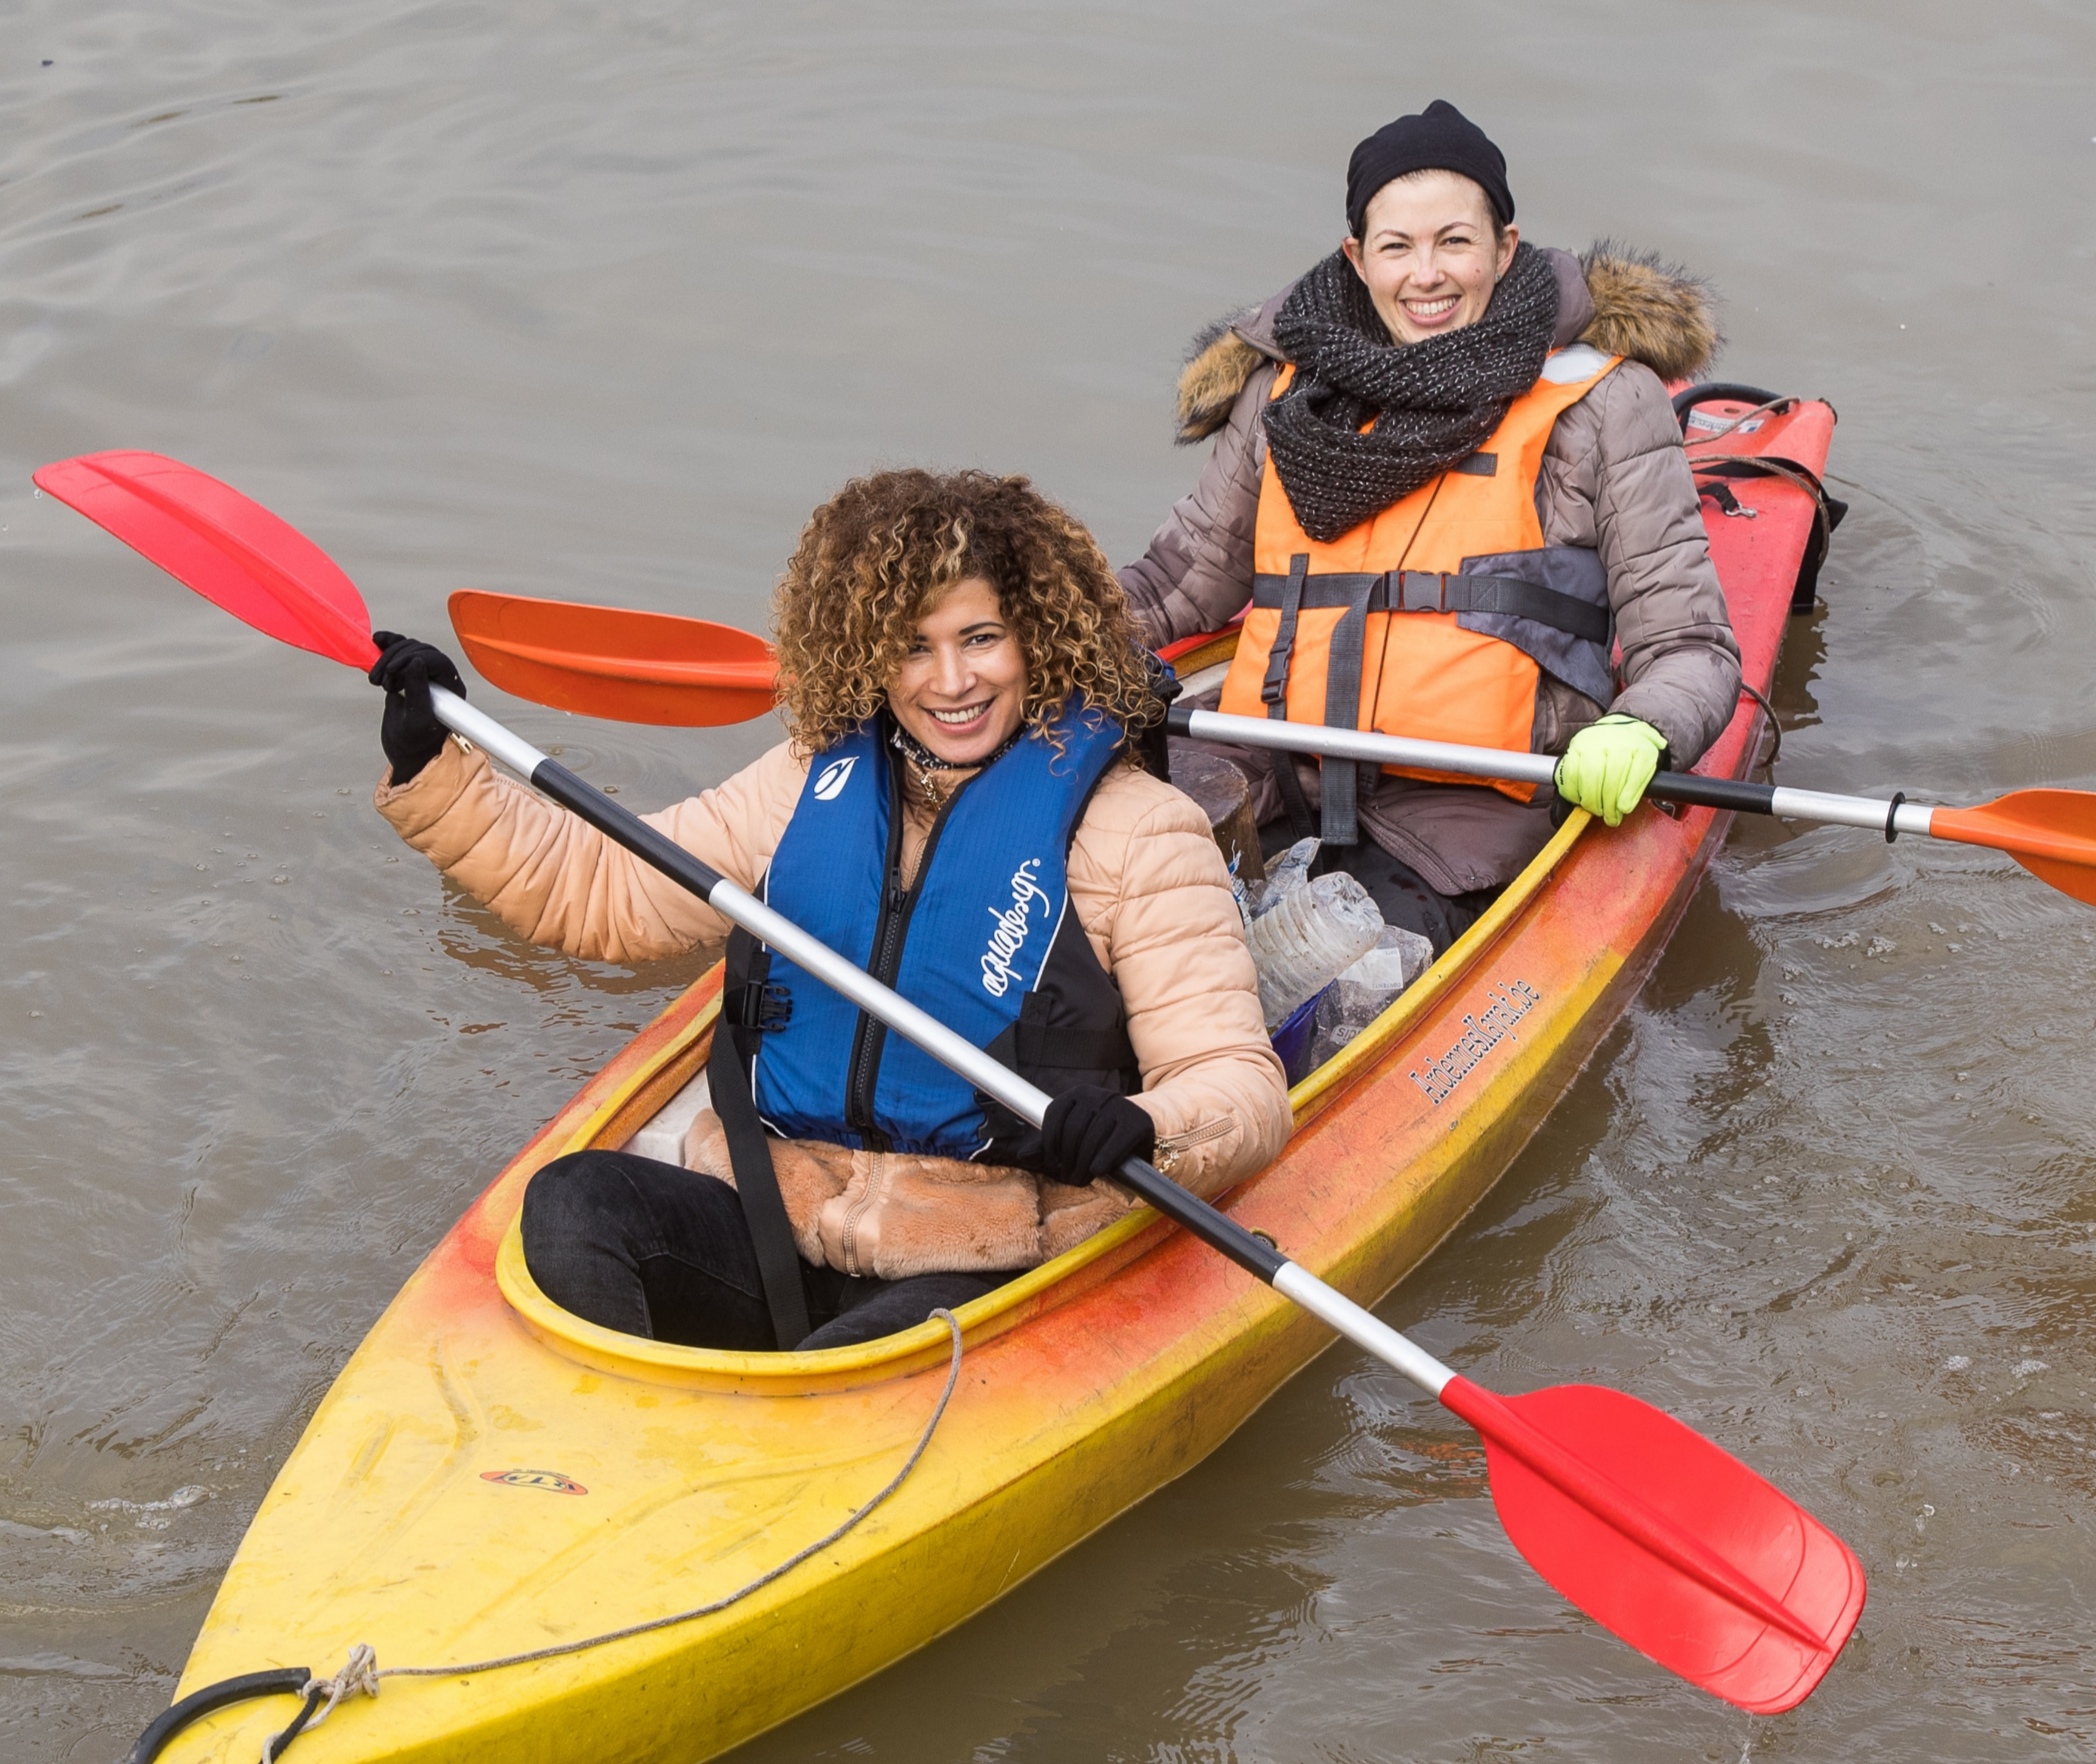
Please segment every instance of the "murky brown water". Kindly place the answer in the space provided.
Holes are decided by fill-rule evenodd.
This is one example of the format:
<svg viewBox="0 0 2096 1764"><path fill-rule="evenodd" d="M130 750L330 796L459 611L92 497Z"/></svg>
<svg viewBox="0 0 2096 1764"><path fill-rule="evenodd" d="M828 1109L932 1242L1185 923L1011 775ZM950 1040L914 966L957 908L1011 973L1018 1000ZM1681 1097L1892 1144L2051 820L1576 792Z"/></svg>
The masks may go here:
<svg viewBox="0 0 2096 1764"><path fill-rule="evenodd" d="M1169 445L1170 380L1185 337L1329 248L1350 143L1400 108L1451 95L1506 144L1529 237L1576 246L1608 233L1684 259L1729 296L1730 375L1831 399L1843 413L1833 469L1856 508L1780 676L1787 782L1968 801L2037 781L2096 785L2089 679L2096 26L2071 4L1248 6L767 5L37 0L0 9L0 358L9 440L0 486L0 862L14 955L0 984L0 1755L113 1759L165 1696L247 1516L335 1370L467 1197L684 976L623 974L520 949L398 849L371 811L377 695L216 615L27 484L36 463L110 445L170 451L235 481L327 545L390 624L441 636L445 592L469 582L752 621L808 507L870 461L976 462L1033 473L1129 556L1198 464ZM1352 1352L1327 1355L1209 1463L952 1638L749 1749L751 1760L2060 1759L2096 1755L2096 1093L2089 1082L2096 916L1984 854L1762 824L1739 829L1644 997L1484 1210L1384 1311L1460 1366L1508 1386L1594 1377L1668 1405L1778 1477L1854 1542L1875 1576L1859 1639L1803 1711L1758 1724L1666 1679L1574 1617L1510 1556L1454 1423ZM640 803L719 775L770 739L581 725L494 699L517 726Z"/></svg>

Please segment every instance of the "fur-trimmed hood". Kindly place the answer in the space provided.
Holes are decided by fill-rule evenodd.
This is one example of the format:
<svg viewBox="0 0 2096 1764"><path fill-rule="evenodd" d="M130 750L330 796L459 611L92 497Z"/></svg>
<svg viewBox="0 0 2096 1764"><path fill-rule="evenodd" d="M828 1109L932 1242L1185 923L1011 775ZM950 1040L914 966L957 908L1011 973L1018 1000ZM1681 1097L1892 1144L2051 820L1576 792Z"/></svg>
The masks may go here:
<svg viewBox="0 0 2096 1764"><path fill-rule="evenodd" d="M1723 344L1715 319L1715 300L1706 283L1658 257L1603 240L1580 257L1552 248L1543 248L1560 285L1558 347L1581 340L1607 353L1641 361L1666 381L1689 378L1708 367ZM1274 337L1274 319L1293 287L1293 282L1260 305L1220 319L1195 336L1178 382L1178 439L1183 445L1204 439L1223 426L1244 384L1266 363L1286 360Z"/></svg>

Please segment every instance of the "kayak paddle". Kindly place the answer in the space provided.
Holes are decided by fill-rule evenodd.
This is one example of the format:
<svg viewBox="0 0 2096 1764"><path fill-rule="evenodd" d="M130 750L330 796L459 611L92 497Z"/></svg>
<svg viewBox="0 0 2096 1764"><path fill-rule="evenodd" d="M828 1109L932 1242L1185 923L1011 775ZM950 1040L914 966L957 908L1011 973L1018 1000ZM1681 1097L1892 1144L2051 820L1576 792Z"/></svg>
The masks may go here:
<svg viewBox="0 0 2096 1764"><path fill-rule="evenodd" d="M2096 904L2096 793L2056 788L2023 789L1976 808L1960 809L1909 804L1902 794L1888 800L1803 790L1749 781L1661 771L1646 786L1645 795L1662 801L1881 831L1889 841L1906 832L2002 850L2044 881L2084 903ZM1551 757L1195 710L1175 705L1166 716L1170 732L1198 739L1537 784L1553 782L1557 760Z"/></svg>
<svg viewBox="0 0 2096 1764"><path fill-rule="evenodd" d="M1483 1436L1494 1501L1511 1540L1554 1588L1636 1649L1711 1693L1755 1714L1792 1709L1820 1682L1855 1625L1866 1595L1863 1567L1838 1537L1759 1475L1681 1423L1627 1394L1575 1384L1503 1398L1466 1379L1245 1228L1136 1158L1114 1178L1162 1214L1435 1396ZM35 481L235 616L280 639L366 671L377 655L362 602L344 574L285 523L204 474L150 453L105 453L43 467ZM1051 1098L457 696L432 688L438 718L587 822L1029 1122L1040 1124Z"/></svg>
<svg viewBox="0 0 2096 1764"><path fill-rule="evenodd" d="M741 716L759 716L772 702L755 681L771 652L760 638L704 621L464 590L452 597L453 622L471 661L492 683L520 697L608 720L699 726L737 720L730 703L747 705ZM1644 793L1660 801L1884 832L1888 840L1907 833L2000 850L2053 887L2085 903L2096 904L2096 793L2058 788L2028 788L1969 809L1812 791L1686 773L1660 772ZM1521 782L1550 783L1557 763L1553 757L1174 707L1167 718L1170 732L1196 739ZM708 662L738 669L733 690L702 677ZM503 632L531 634L498 642L489 636L499 616ZM516 646L526 640L531 648L531 669L519 665ZM675 652L675 664L655 658Z"/></svg>
<svg viewBox="0 0 2096 1764"><path fill-rule="evenodd" d="M469 658L484 676L516 696L555 708L594 715L607 681L615 682L624 708L620 721L704 727L743 722L773 709L775 668L771 646L759 636L707 620L462 589L449 598L450 617Z"/></svg>

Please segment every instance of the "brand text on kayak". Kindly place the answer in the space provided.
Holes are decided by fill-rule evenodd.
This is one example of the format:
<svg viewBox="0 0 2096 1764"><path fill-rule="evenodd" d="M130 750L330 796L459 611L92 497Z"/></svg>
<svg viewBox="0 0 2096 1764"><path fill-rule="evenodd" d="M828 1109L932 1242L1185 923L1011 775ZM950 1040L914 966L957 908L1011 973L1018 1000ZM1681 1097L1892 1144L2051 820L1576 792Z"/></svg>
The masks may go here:
<svg viewBox="0 0 2096 1764"><path fill-rule="evenodd" d="M1542 995L1525 981L1515 980L1488 988L1489 1005L1481 1012L1463 1016L1464 1034L1445 1054L1429 1062L1423 1072L1414 1070L1409 1075L1437 1107L1502 1039L1519 1041L1514 1027L1540 1000Z"/></svg>

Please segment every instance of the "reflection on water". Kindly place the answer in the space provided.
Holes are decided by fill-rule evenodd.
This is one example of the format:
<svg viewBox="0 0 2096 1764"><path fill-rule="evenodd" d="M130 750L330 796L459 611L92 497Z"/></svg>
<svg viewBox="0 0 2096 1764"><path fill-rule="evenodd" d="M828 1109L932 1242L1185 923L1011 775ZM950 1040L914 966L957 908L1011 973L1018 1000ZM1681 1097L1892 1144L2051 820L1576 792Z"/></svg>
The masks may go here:
<svg viewBox="0 0 2096 1764"><path fill-rule="evenodd" d="M1788 783L1963 801L2038 782L2093 784L2086 229L2095 44L2078 13L2038 3L1697 10L1618 0L1544 14L1500 1L1421 18L1378 7L692 7L174 1L148 9L33 0L0 31L0 359L14 452L0 483L0 814L14 960L0 986L0 1281L0 1752L24 1760L115 1757L164 1698L244 1521L327 1384L406 1273L505 1158L690 970L627 974L527 951L395 845L364 800L377 767L375 694L214 615L26 484L35 463L100 446L157 447L239 482L338 556L387 624L440 636L443 594L466 582L757 621L805 510L846 474L877 461L971 462L1032 473L1130 556L1198 463L1169 446L1170 380L1186 337L1330 248L1346 149L1394 111L1445 92L1507 144L1528 237L1575 246L1607 232L1683 259L1728 295L1729 374L1837 403L1836 486L1855 506L1777 682ZM2083 1758L2095 1745L2091 1011L2096 918L1988 853L1761 823L1740 826L1644 995L1484 1209L1385 1310L1458 1365L1512 1388L1581 1377L1623 1384L1715 1433L1841 1529L1874 1572L1860 1639L1803 1711L1756 1725L1659 1676L1562 1606L1509 1554L1468 1435L1388 1373L1334 1352L1206 1465L945 1642L750 1748L751 1759L1384 1758ZM581 724L475 692L631 803L660 802L757 754L772 725L698 733Z"/></svg>

